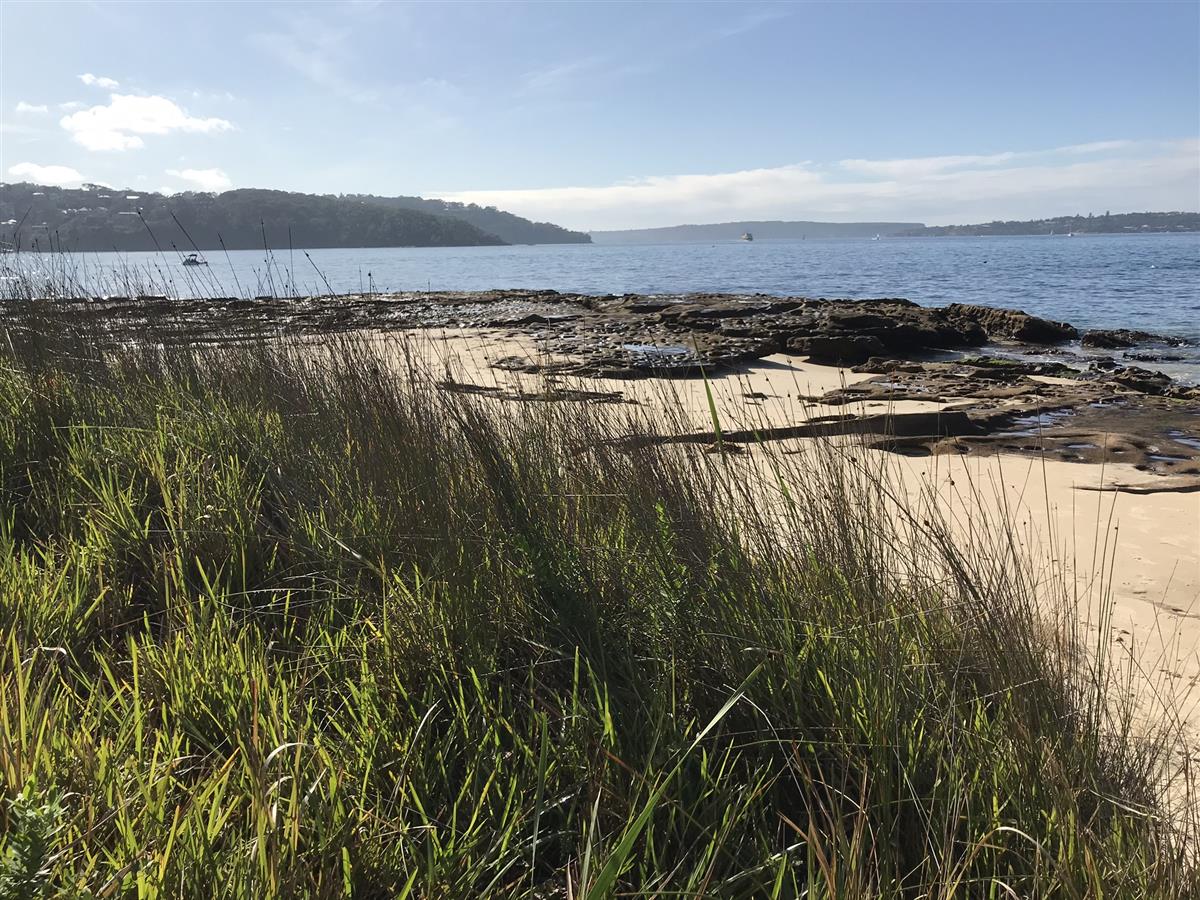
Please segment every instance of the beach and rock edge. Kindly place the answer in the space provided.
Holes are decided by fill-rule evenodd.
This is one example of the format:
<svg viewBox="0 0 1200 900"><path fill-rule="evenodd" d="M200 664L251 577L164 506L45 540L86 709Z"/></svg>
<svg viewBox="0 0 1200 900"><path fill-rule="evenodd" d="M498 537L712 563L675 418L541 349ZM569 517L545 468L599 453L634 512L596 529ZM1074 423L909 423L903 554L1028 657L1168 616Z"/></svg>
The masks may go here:
<svg viewBox="0 0 1200 900"><path fill-rule="evenodd" d="M872 436L878 448L906 454L1037 453L1065 461L1125 463L1157 479L1141 490L1200 491L1200 390L1138 364L1173 358L1183 341L1130 329L1085 332L1020 311L964 304L927 308L903 299L835 300L765 295L700 294L599 296L528 289L480 292L418 292L296 298L189 300L143 297L51 301L54 312L109 335L177 342L229 341L279 334L305 335L463 328L530 339L540 352L494 359L495 368L534 375L622 381L649 378L697 378L741 371L781 354L850 370L863 377L802 399L838 410L825 423L808 421L802 426L813 433L854 433ZM908 403L935 404L936 413L856 414L861 404ZM28 304L0 304L6 318L29 314ZM612 401L611 390L588 397L576 392L561 399ZM771 438L758 430L749 439Z"/></svg>

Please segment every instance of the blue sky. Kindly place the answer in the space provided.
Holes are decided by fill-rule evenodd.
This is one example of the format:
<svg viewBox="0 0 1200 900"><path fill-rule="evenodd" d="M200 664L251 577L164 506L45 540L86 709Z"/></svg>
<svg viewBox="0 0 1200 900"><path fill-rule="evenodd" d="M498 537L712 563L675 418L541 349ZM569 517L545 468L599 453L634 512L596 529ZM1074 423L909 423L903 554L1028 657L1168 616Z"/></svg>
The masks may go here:
<svg viewBox="0 0 1200 900"><path fill-rule="evenodd" d="M752 218L887 219L952 222L1097 211L1200 208L1200 3L477 3L32 3L4 0L0 14L0 178L73 184L86 179L145 191L261 187L329 193L421 194L484 202L584 229Z"/></svg>

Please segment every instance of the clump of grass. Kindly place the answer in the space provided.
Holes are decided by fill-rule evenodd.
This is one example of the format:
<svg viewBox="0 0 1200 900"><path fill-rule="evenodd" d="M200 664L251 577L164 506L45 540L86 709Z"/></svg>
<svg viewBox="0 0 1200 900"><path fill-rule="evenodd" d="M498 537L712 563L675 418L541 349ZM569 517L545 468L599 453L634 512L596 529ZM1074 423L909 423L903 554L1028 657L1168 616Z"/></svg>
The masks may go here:
<svg viewBox="0 0 1200 900"><path fill-rule="evenodd" d="M102 348L58 332L11 342L0 362L0 788L4 798L0 855L37 860L51 892L83 896L609 897L614 895L764 897L1188 897L1200 887L1189 851L1190 824L1165 814L1157 777L1166 747L1134 742L1106 703L1104 680L1075 633L1042 624L1033 577L1016 554L964 552L937 523L894 514L875 473L848 465L833 445L815 444L804 457L771 457L765 482L738 481L727 460L674 446L621 450L614 438L648 427L635 416L556 404L511 404L438 391L417 358L347 339L325 350L271 344L203 349Z"/></svg>

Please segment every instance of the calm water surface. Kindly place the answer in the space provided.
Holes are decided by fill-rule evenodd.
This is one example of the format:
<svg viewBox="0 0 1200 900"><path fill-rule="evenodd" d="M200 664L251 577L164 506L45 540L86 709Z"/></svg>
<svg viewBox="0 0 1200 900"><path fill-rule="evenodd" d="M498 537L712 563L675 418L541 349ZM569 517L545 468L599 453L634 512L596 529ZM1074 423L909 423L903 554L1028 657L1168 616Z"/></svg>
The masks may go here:
<svg viewBox="0 0 1200 900"><path fill-rule="evenodd" d="M84 280L104 282L116 268L151 270L170 293L180 296L254 295L337 291L464 290L527 288L598 293L756 292L842 298L903 297L929 305L963 302L1017 308L1084 328L1137 328L1200 342L1200 234L1167 235L845 239L646 245L562 245L462 248L325 249L309 251L312 263L301 253L276 252L269 265L262 251L208 252L208 268L183 268L177 254L86 254ZM109 293L120 293L119 285L108 284Z"/></svg>

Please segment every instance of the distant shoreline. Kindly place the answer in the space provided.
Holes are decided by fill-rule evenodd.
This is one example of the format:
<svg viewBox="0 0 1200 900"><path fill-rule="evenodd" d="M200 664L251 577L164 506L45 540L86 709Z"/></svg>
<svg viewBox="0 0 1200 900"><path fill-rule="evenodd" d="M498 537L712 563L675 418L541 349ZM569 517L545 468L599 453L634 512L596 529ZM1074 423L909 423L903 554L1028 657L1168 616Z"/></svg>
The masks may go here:
<svg viewBox="0 0 1200 900"><path fill-rule="evenodd" d="M742 221L706 224L690 224L655 228L591 231L590 235L595 243L706 242L738 238L745 233L753 234L755 240L949 236L1013 236L1109 234L1182 233L1200 232L1200 212L1169 211L1050 217L1041 219L998 221L972 224L929 226L919 222L866 222L836 223L804 220L794 221Z"/></svg>

